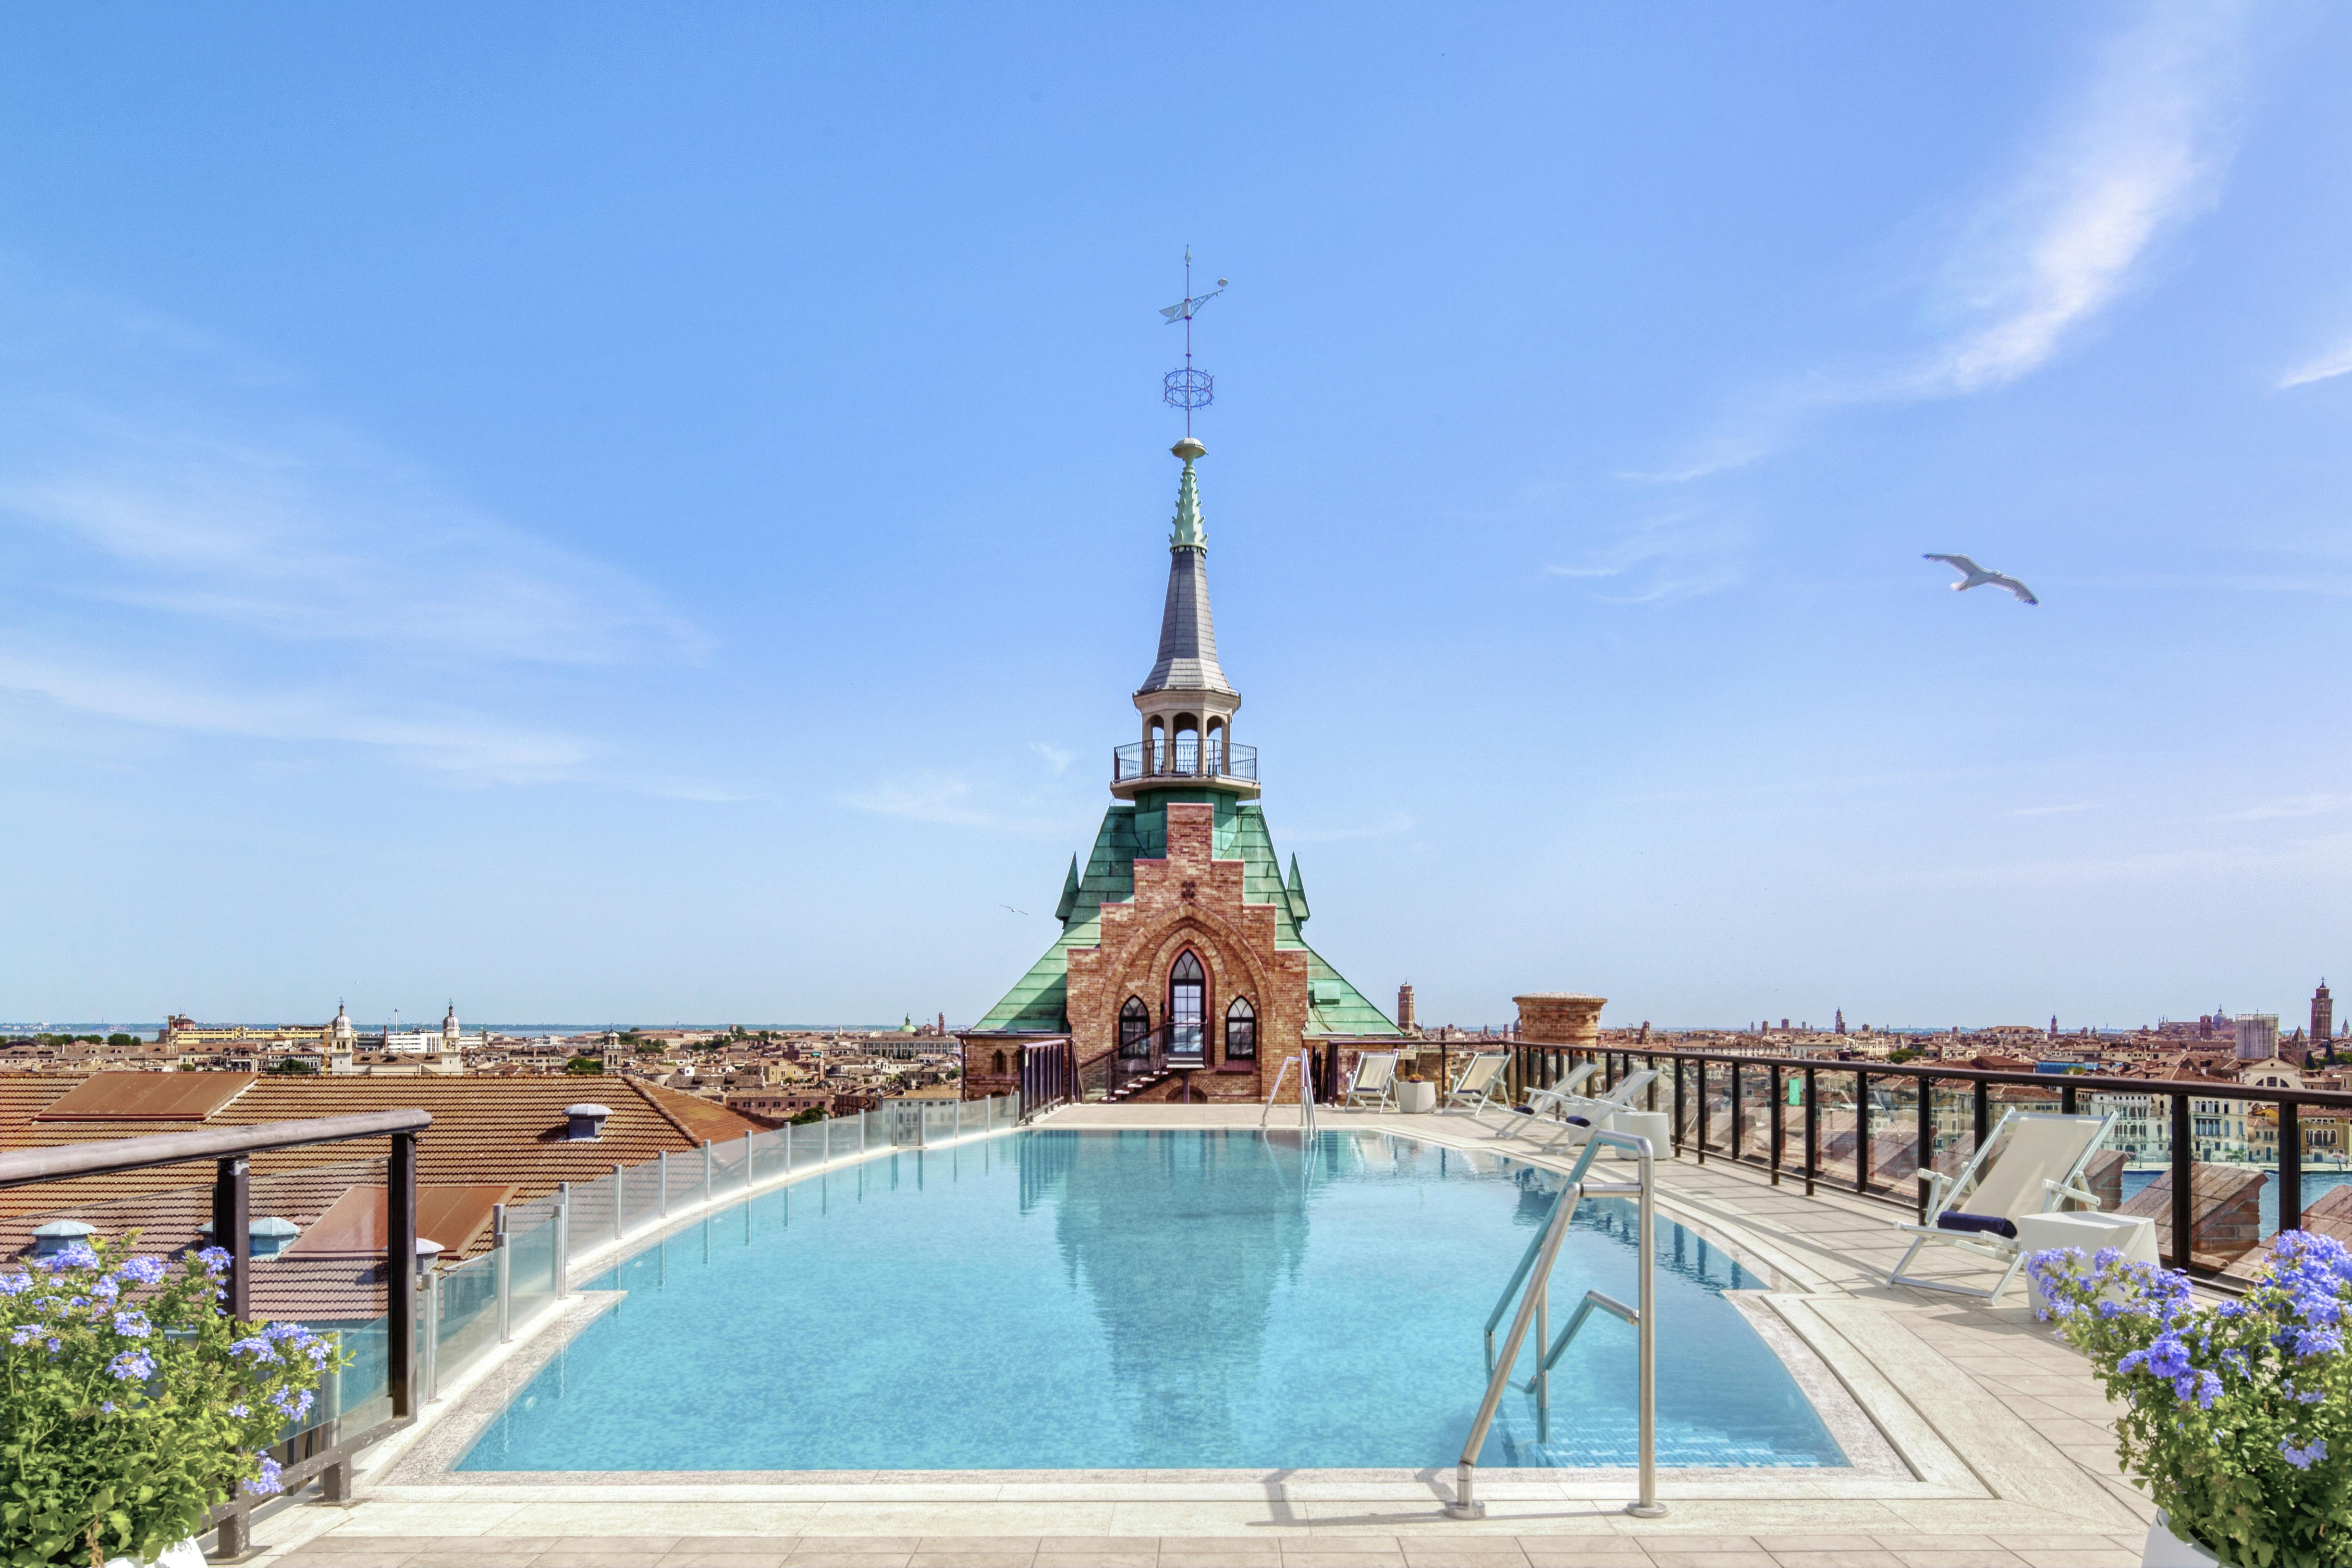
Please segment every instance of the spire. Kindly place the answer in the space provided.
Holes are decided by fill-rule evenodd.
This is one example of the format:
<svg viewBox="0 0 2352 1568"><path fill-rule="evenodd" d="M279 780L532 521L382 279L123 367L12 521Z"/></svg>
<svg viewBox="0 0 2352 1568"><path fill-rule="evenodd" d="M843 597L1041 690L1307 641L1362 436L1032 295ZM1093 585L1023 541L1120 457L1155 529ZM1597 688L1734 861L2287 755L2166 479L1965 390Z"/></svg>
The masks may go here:
<svg viewBox="0 0 2352 1568"><path fill-rule="evenodd" d="M1066 926L1076 905L1080 890L1080 879L1076 858L1074 853L1067 871L1065 887L1055 908L1055 918Z"/></svg>
<svg viewBox="0 0 2352 1568"><path fill-rule="evenodd" d="M1171 449L1183 460L1177 510L1170 541L1171 548L1194 547L1205 550L1205 537L1198 497L1194 463L1199 457L1205 456L1205 447L1188 436Z"/></svg>
<svg viewBox="0 0 2352 1568"><path fill-rule="evenodd" d="M1234 691L1219 664L1205 574L1205 540L1193 466L1205 453L1205 447L1188 435L1171 450L1183 461L1177 508L1171 536L1171 564L1156 662L1140 690L1202 689L1229 693Z"/></svg>
<svg viewBox="0 0 2352 1568"><path fill-rule="evenodd" d="M1291 860L1287 889L1287 898L1295 922L1303 926L1309 920L1309 908L1297 856L1294 851Z"/></svg>

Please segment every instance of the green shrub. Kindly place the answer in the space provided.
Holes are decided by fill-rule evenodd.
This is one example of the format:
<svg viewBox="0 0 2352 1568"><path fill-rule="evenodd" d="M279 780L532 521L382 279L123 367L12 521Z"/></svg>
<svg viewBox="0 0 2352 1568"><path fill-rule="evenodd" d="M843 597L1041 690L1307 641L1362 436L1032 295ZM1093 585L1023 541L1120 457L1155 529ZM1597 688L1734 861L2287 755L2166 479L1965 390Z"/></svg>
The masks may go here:
<svg viewBox="0 0 2352 1568"><path fill-rule="evenodd" d="M229 1255L213 1247L182 1259L176 1272L162 1258L129 1256L134 1237L94 1248L81 1243L0 1277L0 1559L12 1568L101 1564L113 1554L145 1563L198 1531L209 1509L239 1489L258 1497L280 1491L279 1467L265 1447L309 1414L323 1372L337 1363L334 1346L294 1324L235 1323L216 1310Z"/></svg>

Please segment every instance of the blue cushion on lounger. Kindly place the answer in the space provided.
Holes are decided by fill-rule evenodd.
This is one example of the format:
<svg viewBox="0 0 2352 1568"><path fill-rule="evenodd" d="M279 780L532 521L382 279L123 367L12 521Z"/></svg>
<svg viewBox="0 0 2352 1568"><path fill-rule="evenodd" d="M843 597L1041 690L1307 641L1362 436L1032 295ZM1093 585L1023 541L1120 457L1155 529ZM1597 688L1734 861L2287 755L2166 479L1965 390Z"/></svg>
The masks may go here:
<svg viewBox="0 0 2352 1568"><path fill-rule="evenodd" d="M2016 1226L2010 1219L2000 1216L1979 1215L1958 1212L1945 1212L1937 1215L1935 1222L1937 1228L1958 1232L1994 1234L2013 1240L2017 1235Z"/></svg>
<svg viewBox="0 0 2352 1568"><path fill-rule="evenodd" d="M1589 1120L1583 1117L1572 1115L1565 1119L1567 1124L1580 1127L1590 1128L1591 1124Z"/></svg>

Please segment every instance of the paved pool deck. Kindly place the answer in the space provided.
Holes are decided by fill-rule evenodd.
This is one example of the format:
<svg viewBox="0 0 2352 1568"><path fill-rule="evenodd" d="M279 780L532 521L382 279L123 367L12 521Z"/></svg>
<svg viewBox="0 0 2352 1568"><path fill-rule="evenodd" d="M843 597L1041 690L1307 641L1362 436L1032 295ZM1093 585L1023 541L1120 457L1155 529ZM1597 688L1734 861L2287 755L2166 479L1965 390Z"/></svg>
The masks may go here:
<svg viewBox="0 0 2352 1568"><path fill-rule="evenodd" d="M299 1501L257 1522L253 1563L271 1568L1156 1568L1226 1563L1303 1568L2131 1568L2154 1509L2117 1471L2108 1406L2083 1361L2032 1320L2021 1282L2002 1304L1883 1282L1903 1246L1895 1207L1822 1189L1810 1197L1748 1167L1685 1158L1658 1163L1661 1207L1743 1258L1772 1289L1743 1293L1742 1307L1808 1384L1880 1458L1853 1470L1661 1471L1664 1519L1631 1518L1632 1472L1481 1470L1486 1519L1453 1521L1440 1510L1454 1484L1450 1464L1419 1471L866 1473L739 1478L458 1476L446 1470L467 1432L595 1305L584 1297L426 1412L419 1426L373 1452L349 1504ZM1565 1166L1504 1131L1504 1119L1324 1110L1321 1127L1376 1129ZM1055 1127L1255 1127L1257 1107L1072 1107L1050 1117ZM1954 1276L1989 1284L1992 1274L1952 1253Z"/></svg>

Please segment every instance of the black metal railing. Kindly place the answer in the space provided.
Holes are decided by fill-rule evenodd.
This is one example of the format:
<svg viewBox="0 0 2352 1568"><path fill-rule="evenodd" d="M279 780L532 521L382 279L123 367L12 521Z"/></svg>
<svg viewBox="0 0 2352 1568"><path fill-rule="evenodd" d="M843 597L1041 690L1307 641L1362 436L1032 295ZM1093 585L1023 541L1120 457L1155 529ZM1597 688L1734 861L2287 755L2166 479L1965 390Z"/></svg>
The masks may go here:
<svg viewBox="0 0 2352 1568"><path fill-rule="evenodd" d="M1223 777L1257 781L1257 748L1213 740L1203 745L1192 737L1179 736L1173 742L1134 743L1113 748L1113 784L1149 777Z"/></svg>
<svg viewBox="0 0 2352 1568"><path fill-rule="evenodd" d="M343 1432L339 1416L279 1446L284 1489L289 1496L321 1477L331 1502L350 1498L352 1458L415 1419L416 1138L432 1121L425 1110L401 1110L85 1142L0 1152L0 1189L210 1160L214 1163L211 1234L231 1256L221 1298L221 1311L239 1321L250 1321L253 1267L250 1247L249 1157L256 1152L379 1137L391 1140L386 1173L385 1326L390 1418L360 1432ZM246 1548L251 1500L237 1495L212 1508L204 1528L219 1530L217 1557L238 1556Z"/></svg>
<svg viewBox="0 0 2352 1568"><path fill-rule="evenodd" d="M1772 1183L1801 1178L1808 1196L1821 1184L1903 1203L1926 1218L1930 1171L1954 1175L1991 1134L2004 1109L2044 1109L2118 1116L2109 1171L2119 1194L2125 1172L2160 1169L2168 1201L2157 1214L2168 1264L2211 1276L2276 1232L2305 1225L2305 1111L2315 1126L2352 1127L2352 1093L2202 1080L2147 1079L2084 1073L2035 1073L1945 1065L1673 1050L1587 1047L1515 1042L1510 1079L1516 1096L1554 1083L1585 1060L1602 1064L1586 1091L1600 1094L1640 1066L1660 1073L1645 1092L1644 1110L1671 1100L1674 1152L1727 1159L1768 1171ZM2262 1141L2199 1136L2196 1124L2233 1120L2270 1131L2273 1163L2201 1159L2200 1153L2257 1152ZM2352 1164L2336 1131L2336 1163L2352 1184ZM2275 1187L2275 1203L2263 1213L2263 1185ZM2352 1226L2352 1204L2335 1203L2329 1215L2342 1208Z"/></svg>

